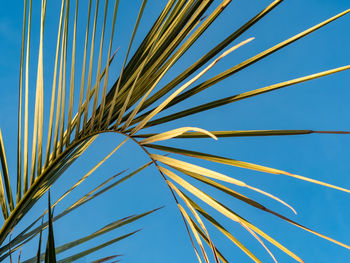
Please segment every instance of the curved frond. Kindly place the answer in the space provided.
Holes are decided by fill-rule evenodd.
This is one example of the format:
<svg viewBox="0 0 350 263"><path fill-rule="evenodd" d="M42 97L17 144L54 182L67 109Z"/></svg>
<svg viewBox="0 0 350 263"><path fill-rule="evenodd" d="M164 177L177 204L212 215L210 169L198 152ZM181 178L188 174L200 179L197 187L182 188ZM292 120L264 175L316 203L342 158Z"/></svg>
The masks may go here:
<svg viewBox="0 0 350 263"><path fill-rule="evenodd" d="M194 151L187 148L193 140L207 138L227 140L232 138L299 135L350 134L349 131L298 129L272 129L239 130L238 124L225 130L214 130L214 125L203 129L194 124L169 127L170 122L212 109L285 88L309 81L349 70L349 65L335 67L331 69L291 79L259 88L248 87L237 94L215 100L209 97L207 101L184 107L180 103L189 101L196 95L271 55L350 13L350 9L341 12L259 53L201 80L218 62L231 53L244 52L245 46L254 39L249 31L266 16L272 13L284 0L275 0L220 41L213 38L216 42L210 50L201 49L200 58L184 68L177 68L183 58L198 46L198 40L206 37L209 31L230 6L231 0L207 1L170 0L165 2L158 16L143 38L138 39L149 5L147 0L139 3L127 44L122 43L123 55L119 64L113 65L118 50L115 46L120 37L118 30L120 10L119 0L59 1L56 9L51 12L47 0L35 4L32 11L32 0L24 0L19 67L18 127L16 134L16 147L6 145L6 149L16 148L16 170L11 172L12 166L5 152L5 142L0 128L0 204L4 220L0 232L0 261L7 259L15 252L20 255L22 247L39 235L39 247L37 255L23 262L56 262L56 255L144 217L160 208L122 218L86 236L56 247L53 232L53 223L83 205L124 182L153 164L176 204L199 262L228 262L215 243L215 236L210 230L218 230L254 262L262 262L233 232L214 219L216 213L238 224L248 236L253 237L277 263L267 241L298 262L304 262L300 257L243 217L238 208L232 209L221 203L215 196L215 191L236 199L311 233L348 249L348 245L313 230L277 212L246 194L239 193L242 187L273 199L296 213L293 207L271 193L237 179L233 176L180 159L184 157L266 173L287 176L349 193L349 189L324 182L313 175L304 176L262 165L211 154L205 149ZM108 141L113 150L90 169L87 173L80 175L73 185L65 185L63 192L52 205L49 191L49 207L41 212L28 224L24 219L38 202L93 143L100 136L108 133L116 134L125 138L117 146L112 140ZM52 211L70 197L74 189L81 188L86 179L95 173L127 141L134 143L148 159L147 163L125 175L123 171L96 182L85 194L61 212L54 216ZM135 234L137 230L99 244L58 261L71 262ZM41 241L44 230L48 232L48 240L45 254L41 254ZM49 30L57 33L52 44L44 35ZM56 25L45 23L47 16L57 15ZM170 139L172 143L185 142L186 148L166 145ZM192 199L192 195L211 209L207 211ZM96 261L119 260L119 255L113 255ZM38 225L47 213L48 220ZM166 155L161 155L152 151L163 151ZM130 153L130 160L134 162L134 153ZM32 19L40 12L40 19ZM48 50L51 58L46 58ZM10 242L4 242L10 236ZM30 79L35 74L35 81Z"/></svg>

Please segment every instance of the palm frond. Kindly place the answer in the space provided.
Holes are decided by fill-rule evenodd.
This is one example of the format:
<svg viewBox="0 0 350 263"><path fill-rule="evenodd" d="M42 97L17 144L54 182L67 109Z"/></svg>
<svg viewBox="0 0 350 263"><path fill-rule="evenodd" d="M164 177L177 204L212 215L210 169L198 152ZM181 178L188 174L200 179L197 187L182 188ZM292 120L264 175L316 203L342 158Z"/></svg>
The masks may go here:
<svg viewBox="0 0 350 263"><path fill-rule="evenodd" d="M80 245L91 240L109 232L116 229L131 223L144 217L160 209L161 208L157 208L157 209L152 210L141 214L129 216L118 220L107 225L98 230L91 234L76 240L70 242L55 248L55 253L56 255L61 253L72 248ZM37 257L33 257L23 262L24 263L33 263L36 261ZM45 254L43 253L41 254L40 255L40 261L43 261L45 258Z"/></svg>
<svg viewBox="0 0 350 263"><path fill-rule="evenodd" d="M38 47L31 47L32 23L32 0L24 0L19 76L17 147L16 172L9 171L3 137L0 129L0 203L4 221L0 234L0 261L5 259L40 233L38 255L24 262L56 262L56 253L60 253L152 213L157 209L118 220L91 234L55 248L52 223L118 185L153 164L168 187L182 217L199 262L211 262L211 255L216 262L229 262L218 249L206 225L207 221L255 262L262 261L212 216L181 190L184 189L216 212L236 223L257 240L276 263L276 258L264 241L268 241L298 262L303 262L301 258L287 248L234 211L224 205L208 192L197 187L195 183L202 183L322 238L349 249L348 245L319 233L296 222L229 187L225 183L245 188L273 199L296 213L293 207L274 195L228 175L179 159L183 156L271 174L284 175L349 193L348 189L278 169L208 153L204 150L198 151L155 144L159 142L166 143L172 139L180 139L223 138L259 136L282 136L320 134L350 134L348 131L324 131L305 129L291 130L220 130L212 131L190 126L164 130L160 125L225 105L316 79L350 69L349 65L339 67L273 84L216 100L211 99L198 105L171 111L172 107L191 98L201 92L318 30L349 13L350 8L295 35L201 82L196 83L222 59L254 39L244 34L284 1L275 0L190 65L174 77L168 75L178 63L205 34L230 5L231 0L213 1L168 0L159 15L142 40L137 40L148 0L142 0L118 74L114 75L111 65L116 55L115 40L119 0L109 1L90 0L86 2L63 0L59 1L57 31L51 72L45 72L50 60L44 58L46 43L44 35L46 31L47 0L41 1L39 32ZM73 186L67 186L60 198L52 205L49 193L49 207L5 245L5 240L38 201L99 136L110 132L126 138L87 173L80 176ZM115 181L125 170L97 184L86 194L56 216L52 216L52 209L92 174L129 139L142 150L150 161L136 170ZM58 261L69 262L79 259L136 233L133 231ZM41 252L42 233L48 227L48 239L45 257ZM32 70L36 75L35 87L31 88L29 77ZM177 157L157 155L153 150L162 151ZM35 225L48 213L48 221L39 225ZM79 40L80 29L85 34L81 44ZM144 129L155 126L153 131L144 134ZM36 68L29 67L33 58L37 64ZM49 106L43 105L47 97L51 98ZM117 257L103 257L99 262ZM240 37L244 37L244 41L233 43ZM34 105L28 104L32 96L34 100ZM82 52L81 62L78 53L79 48ZM82 20L80 13L87 12ZM109 86L111 75L114 84ZM80 83L77 77L81 70ZM135 48L135 42L141 43Z"/></svg>

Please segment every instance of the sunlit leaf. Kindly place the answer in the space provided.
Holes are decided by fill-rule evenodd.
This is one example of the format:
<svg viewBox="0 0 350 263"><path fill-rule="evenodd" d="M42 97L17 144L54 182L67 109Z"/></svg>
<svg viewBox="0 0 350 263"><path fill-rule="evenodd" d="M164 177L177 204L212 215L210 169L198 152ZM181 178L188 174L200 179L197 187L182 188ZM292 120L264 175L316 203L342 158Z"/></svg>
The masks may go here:
<svg viewBox="0 0 350 263"><path fill-rule="evenodd" d="M195 173L200 174L207 177L226 182L242 187L245 187L274 199L284 205L291 209L295 214L296 212L293 207L277 197L271 194L246 184L244 182L214 171L195 165L185 162L168 157L154 154L149 155L154 159L172 167L176 169L180 169Z"/></svg>
<svg viewBox="0 0 350 263"><path fill-rule="evenodd" d="M181 135L189 131L190 130L196 131L202 134L204 134L216 140L217 140L217 137L209 132L203 129L194 127L183 127L178 129L170 130L170 131L154 135L141 141L140 144L148 144L153 143L159 141L167 140Z"/></svg>

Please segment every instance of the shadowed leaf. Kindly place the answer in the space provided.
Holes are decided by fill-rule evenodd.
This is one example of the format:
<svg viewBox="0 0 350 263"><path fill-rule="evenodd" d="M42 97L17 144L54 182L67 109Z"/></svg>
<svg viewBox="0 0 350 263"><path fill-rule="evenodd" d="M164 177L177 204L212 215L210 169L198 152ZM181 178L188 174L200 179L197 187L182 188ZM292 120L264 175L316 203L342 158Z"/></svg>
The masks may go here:
<svg viewBox="0 0 350 263"><path fill-rule="evenodd" d="M56 261L56 257L55 246L53 228L52 219L51 208L50 193L49 191L48 198L48 234L47 245L45 255L45 263L55 263Z"/></svg>

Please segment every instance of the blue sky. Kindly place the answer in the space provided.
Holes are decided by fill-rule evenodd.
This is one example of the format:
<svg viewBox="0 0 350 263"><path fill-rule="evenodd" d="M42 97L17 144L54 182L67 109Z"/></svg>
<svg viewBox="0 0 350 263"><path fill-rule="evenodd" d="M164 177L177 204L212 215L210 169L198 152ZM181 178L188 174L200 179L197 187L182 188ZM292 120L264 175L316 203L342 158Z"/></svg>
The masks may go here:
<svg viewBox="0 0 350 263"><path fill-rule="evenodd" d="M54 226L57 246L76 239L122 217L166 205L163 209L134 224L107 234L103 240L107 240L139 228L144 230L129 239L109 247L79 261L87 262L113 254L123 254L123 262L197 262L187 236L180 215L166 185L154 167L150 167L132 179L57 222ZM325 130L350 130L348 100L350 75L347 71L251 98L197 115L189 117L149 130L159 132L183 126L195 126L210 130L302 129ZM300 136L220 139L216 142L210 139L192 140L173 140L166 145L201 151L268 166L349 188L350 184L349 172L350 137L346 135L323 135L317 134ZM170 112L268 85L350 64L349 14L231 77L173 108ZM243 189L242 192L298 222L344 243L350 244L349 207L349 194L278 175L272 175L220 165L185 159L226 174L278 196L292 205L298 212L297 216L270 199ZM285 1L235 42L239 42L250 37L255 37L254 41L241 48L224 59L204 76L199 83L268 48L350 7L348 0ZM0 81L1 85L0 106L0 126L3 132L10 170L15 177L16 158L16 146L18 74L22 24L22 1L5 1L0 11ZM289 248L307 262L346 262L350 260L350 251L294 227L272 216L249 207L215 191L216 197ZM170 80L270 3L270 1L239 0L232 2L217 20L165 77L160 86ZM55 214L64 209L102 180L126 168L135 169L149 160L137 146L128 142L78 189L56 209ZM100 137L84 154L57 182L52 191L53 200L57 199L65 189L88 171L123 139L121 136L109 134ZM120 47L120 51L112 65L111 83L115 80L120 70L141 1L121 1L118 15L115 48ZM55 43L56 39L59 1L48 1L48 12L45 36L45 77L46 89L45 105L49 106L49 96ZM216 218L264 262L273 262L264 249L245 231L238 225L216 214ZM131 51L140 43L166 2L159 0L149 0ZM218 247L230 262L250 262L248 257L224 237L209 226ZM33 59L38 45L39 6L35 4L33 10ZM44 210L46 202L44 197L24 219L27 224ZM22 250L22 258L31 257L38 246L36 240ZM293 262L284 253L269 245L279 262ZM36 75L34 69L30 76L31 91L33 95ZM90 248L94 242L82 245L79 250ZM213 10L220 2L215 1L207 13ZM86 6L81 9L81 18L85 18ZM81 29L78 37L82 42L84 34ZM78 61L82 55L82 47L78 52ZM31 59L31 68L35 67L36 61ZM102 243L102 239L97 239L96 244ZM83 7L86 1L81 1Z"/></svg>

